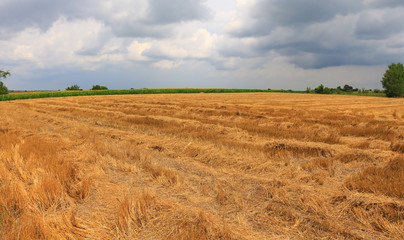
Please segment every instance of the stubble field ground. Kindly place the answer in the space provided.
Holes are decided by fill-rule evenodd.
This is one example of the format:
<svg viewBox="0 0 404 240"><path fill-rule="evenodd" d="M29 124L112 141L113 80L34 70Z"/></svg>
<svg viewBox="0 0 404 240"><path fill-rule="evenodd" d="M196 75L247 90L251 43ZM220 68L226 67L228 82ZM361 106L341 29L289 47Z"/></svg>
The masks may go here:
<svg viewBox="0 0 404 240"><path fill-rule="evenodd" d="M273 93L231 93L227 94L180 94L70 97L0 102L0 239L7 239L273 239L403 239L404 233L404 99L394 99L352 96Z"/></svg>

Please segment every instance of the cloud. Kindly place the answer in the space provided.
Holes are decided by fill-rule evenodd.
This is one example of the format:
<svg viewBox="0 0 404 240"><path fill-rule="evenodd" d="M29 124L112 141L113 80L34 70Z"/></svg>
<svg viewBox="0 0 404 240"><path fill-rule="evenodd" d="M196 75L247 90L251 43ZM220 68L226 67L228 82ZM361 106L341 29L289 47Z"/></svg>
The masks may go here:
<svg viewBox="0 0 404 240"><path fill-rule="evenodd" d="M399 23L404 21L402 13L404 9L399 6L398 1L366 1L334 0L330 1L310 0L306 1L292 0L258 0L252 1L238 0L239 18L228 25L226 30L233 43L237 48L232 49L227 46L221 49L222 53L227 56L246 58L257 57L265 57L270 51L274 51L289 58L289 62L303 68L322 68L332 66L355 65L376 65L385 63L388 59L395 60L400 59L403 53L402 42L397 40L397 36L404 32L404 27ZM393 47L392 42L396 42ZM390 50L394 48L395 52Z"/></svg>
<svg viewBox="0 0 404 240"><path fill-rule="evenodd" d="M232 35L239 37L255 37L264 36L270 33L279 27L296 28L300 28L309 24L325 22L331 20L337 15L345 15L357 11L360 5L360 1L342 0L331 0L327 1L317 0L308 0L304 1L298 0L255 0L251 1L239 1L239 8L241 12L237 22L228 28L228 32Z"/></svg>
<svg viewBox="0 0 404 240"><path fill-rule="evenodd" d="M209 49L211 43L210 33L203 29L197 30L191 29L195 34L182 34L190 29L186 27L187 22L209 18L211 13L204 0L178 0L174 1L160 0L109 0L65 1L33 0L23 4L19 1L5 0L0 3L0 15L4 16L5 21L0 21L0 49L2 53L0 60L8 65L21 63L41 68L50 68L61 66L68 68L95 69L104 64L131 62L149 62L153 64L165 59L169 60L173 59L177 66L178 59L185 58L202 58L210 56ZM191 35L182 39L176 38L177 33L183 36ZM168 66L165 62L155 65L158 66Z"/></svg>
<svg viewBox="0 0 404 240"><path fill-rule="evenodd" d="M28 28L37 28L43 31L47 31L52 25L56 21L62 17L64 17L70 21L83 20L91 18L101 22L110 28L118 37L167 37L176 29L175 23L187 22L197 20L201 20L211 17L211 12L204 2L204 0L131 0L72 0L68 1L56 0L32 0L28 1L14 0L3 0L0 4L0 16L2 16L2 21L0 21L0 39L8 39L16 33Z"/></svg>
<svg viewBox="0 0 404 240"><path fill-rule="evenodd" d="M69 22L64 18L59 18L45 33L36 28L28 28L17 34L10 40L1 45L0 50L4 53L0 56L0 60L17 63L25 63L37 68L50 68L59 66L63 66L67 68L80 68L84 69L93 68L105 58L105 55L99 54L93 54L86 55L82 53L92 49L95 45L98 52L104 44L98 44L105 32L103 24L92 19Z"/></svg>
<svg viewBox="0 0 404 240"><path fill-rule="evenodd" d="M0 22L0 39L3 39L11 37L16 33L28 28L37 28L44 31L51 27L54 22L58 20L62 16L68 16L76 18L84 15L82 6L87 4L80 4L80 1L44 0L33 0L29 1L13 0L3 0L0 4L0 16L2 16L2 20Z"/></svg>
<svg viewBox="0 0 404 240"><path fill-rule="evenodd" d="M165 40L155 40L151 42L151 47L144 52L144 55L150 58L155 59L171 59L175 60L182 59L205 59L211 57L213 54L214 42L216 41L216 37L214 34L210 34L207 30L203 29L198 29L190 36L179 39Z"/></svg>
<svg viewBox="0 0 404 240"><path fill-rule="evenodd" d="M150 49L151 45L150 43L141 43L137 41L133 41L128 47L128 58L129 60L140 61L148 61L149 59L148 57L143 55L144 51Z"/></svg>
<svg viewBox="0 0 404 240"><path fill-rule="evenodd" d="M390 38L393 35L404 32L404 25L399 23L404 22L404 17L403 13L404 11L404 7L397 7L399 8L379 9L373 9L366 11L361 12L357 23L355 32L356 36L360 39L370 39L381 40Z"/></svg>
<svg viewBox="0 0 404 240"><path fill-rule="evenodd" d="M368 6L372 8L384 8L388 7L392 8L402 6L404 6L404 2L400 0L363 0L363 4L364 2L365 6Z"/></svg>

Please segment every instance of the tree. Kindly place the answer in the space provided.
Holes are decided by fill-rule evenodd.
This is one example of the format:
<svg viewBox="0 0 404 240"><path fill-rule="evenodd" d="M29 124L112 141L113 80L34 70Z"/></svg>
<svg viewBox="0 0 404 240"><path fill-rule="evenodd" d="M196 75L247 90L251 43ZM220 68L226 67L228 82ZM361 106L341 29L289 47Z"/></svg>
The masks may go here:
<svg viewBox="0 0 404 240"><path fill-rule="evenodd" d="M332 93L332 89L331 89L327 87L324 88L322 93L325 94L331 94Z"/></svg>
<svg viewBox="0 0 404 240"><path fill-rule="evenodd" d="M404 68L403 64L399 63L395 64L395 63L390 64L383 77L382 81L381 81L387 97L397 97L404 96Z"/></svg>
<svg viewBox="0 0 404 240"><path fill-rule="evenodd" d="M0 81L0 95L3 95L8 94L8 88L4 85L2 81Z"/></svg>
<svg viewBox="0 0 404 240"><path fill-rule="evenodd" d="M91 90L107 90L109 89L105 86L95 85L94 84Z"/></svg>
<svg viewBox="0 0 404 240"><path fill-rule="evenodd" d="M0 83L0 95L3 95L8 94L8 89L1 80ZM11 72L0 70L0 81L1 79L5 79L12 74L9 73Z"/></svg>
<svg viewBox="0 0 404 240"><path fill-rule="evenodd" d="M321 95L324 91L324 87L322 83L321 85L320 85L316 88L314 89L315 93L320 93Z"/></svg>
<svg viewBox="0 0 404 240"><path fill-rule="evenodd" d="M346 92L354 91L353 87L351 86L346 84L346 86L345 84L342 90Z"/></svg>
<svg viewBox="0 0 404 240"><path fill-rule="evenodd" d="M76 90L83 90L81 89L80 88L76 83L75 85L73 85L69 87L66 88L67 91L71 90L69 91Z"/></svg>

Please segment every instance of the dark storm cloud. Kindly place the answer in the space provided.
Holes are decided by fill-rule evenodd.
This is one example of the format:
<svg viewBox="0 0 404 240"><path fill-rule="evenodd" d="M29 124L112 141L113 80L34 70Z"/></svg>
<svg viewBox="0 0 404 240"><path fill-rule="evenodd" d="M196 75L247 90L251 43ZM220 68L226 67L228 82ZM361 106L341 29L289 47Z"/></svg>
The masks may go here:
<svg viewBox="0 0 404 240"><path fill-rule="evenodd" d="M390 7L394 8L395 7L404 6L404 1L400 0L370 0L368 4L370 7L379 8Z"/></svg>
<svg viewBox="0 0 404 240"><path fill-rule="evenodd" d="M0 39L11 35L26 28L33 27L39 28L44 31L48 28L62 15L73 12L75 18L80 11L80 9L77 1L47 0L33 0L29 1L15 0L3 0L0 4L0 33L3 33Z"/></svg>
<svg viewBox="0 0 404 240"><path fill-rule="evenodd" d="M404 21L404 1L385 1L378 0L368 1L334 0L325 1L321 0L257 0L249 9L242 9L242 18L237 27L230 28L228 32L234 39L255 39L244 44L244 48L250 49L241 52L253 52L257 56L265 56L271 51L275 51L280 54L288 57L289 61L303 68L322 68L331 66L352 65L368 65L385 64L395 60L403 60L403 54L404 42L397 38L398 34L404 33L404 25L400 24ZM231 52L230 47L222 48L223 55L245 57L240 51L238 46ZM390 51L393 46L400 51Z"/></svg>
<svg viewBox="0 0 404 240"><path fill-rule="evenodd" d="M330 0L326 1L322 0L258 0L252 8L248 10L249 20L252 24L246 24L243 28L231 33L237 36L245 37L252 36L262 36L269 33L278 27L298 28L309 24L327 21L333 18L337 15L342 15L357 11L361 5L359 1L345 0Z"/></svg>
<svg viewBox="0 0 404 240"><path fill-rule="evenodd" d="M267 16L269 22L273 23L277 26L285 26L290 27L295 26L299 27L308 24L318 22L323 22L331 19L338 14L346 14L358 9L358 1L346 0L331 0L326 1L322 0L307 0L303 1L299 0L275 0L271 1L260 1L254 9L258 13L258 16Z"/></svg>
<svg viewBox="0 0 404 240"><path fill-rule="evenodd" d="M141 37L162 38L169 37L174 31L177 24L183 22L208 19L211 15L211 11L206 7L204 0L148 0L146 9L144 9L144 14L141 16L136 16L136 14L132 14L124 17L112 18L106 18L114 33L119 37ZM133 9L132 13L140 12L136 9Z"/></svg>
<svg viewBox="0 0 404 240"><path fill-rule="evenodd" d="M46 31L57 20L62 16L69 20L92 18L102 22L120 37L167 37L174 27L169 25L181 22L205 19L210 16L209 10L205 5L205 0L136 0L130 1L74 0L64 1L60 0L3 0L0 3L0 39L12 37L14 33L30 27L34 27Z"/></svg>
<svg viewBox="0 0 404 240"><path fill-rule="evenodd" d="M368 11L360 14L356 27L355 33L359 39L373 39L378 40L383 39L387 39L393 35L399 33L404 32L404 25L399 23L404 23L404 8L397 8L395 9L387 9L375 11Z"/></svg>
<svg viewBox="0 0 404 240"><path fill-rule="evenodd" d="M319 69L328 67L333 66L356 65L374 65L379 63L375 61L376 57L378 62L392 61L391 57L383 56L372 53L364 54L360 50L356 50L352 49L352 51L318 51L314 53L301 52L301 54L294 54L291 59L291 62L303 68L308 69L314 68L315 69Z"/></svg>

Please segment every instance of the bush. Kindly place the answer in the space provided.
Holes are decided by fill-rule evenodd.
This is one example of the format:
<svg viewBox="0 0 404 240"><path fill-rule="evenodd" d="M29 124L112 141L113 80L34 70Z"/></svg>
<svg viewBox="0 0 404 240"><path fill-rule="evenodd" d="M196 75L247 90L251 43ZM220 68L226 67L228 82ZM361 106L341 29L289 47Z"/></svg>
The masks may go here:
<svg viewBox="0 0 404 240"><path fill-rule="evenodd" d="M388 68L385 73L383 77L382 81L381 81L387 97L397 97L404 96L404 68L403 64L399 63L396 64L392 63Z"/></svg>
<svg viewBox="0 0 404 240"><path fill-rule="evenodd" d="M322 83L321 85L320 85L316 88L314 90L315 93L322 94L331 94L336 93L337 90L332 88L324 87ZM307 88L306 91L308 90Z"/></svg>
<svg viewBox="0 0 404 240"><path fill-rule="evenodd" d="M81 89L80 88L78 85L73 85L71 86L66 88L67 91L78 90L83 90Z"/></svg>
<svg viewBox="0 0 404 240"><path fill-rule="evenodd" d="M324 87L322 84L320 85L316 88L314 89L315 93L317 93L322 94L324 91Z"/></svg>
<svg viewBox="0 0 404 240"><path fill-rule="evenodd" d="M378 89L374 89L373 92L376 93L381 93L382 91Z"/></svg>
<svg viewBox="0 0 404 240"><path fill-rule="evenodd" d="M355 91L355 89L353 89L353 87L349 85L346 84L346 86L345 84L342 90L346 92L350 92ZM356 90L357 91L357 88Z"/></svg>
<svg viewBox="0 0 404 240"><path fill-rule="evenodd" d="M323 91L323 94L331 94L332 93L332 89L331 89L327 87L325 87Z"/></svg>
<svg viewBox="0 0 404 240"><path fill-rule="evenodd" d="M369 92L369 90L367 90L364 88L363 88L357 92L364 94L370 93Z"/></svg>
<svg viewBox="0 0 404 240"><path fill-rule="evenodd" d="M94 84L91 90L107 90L109 89L105 86L95 85Z"/></svg>

